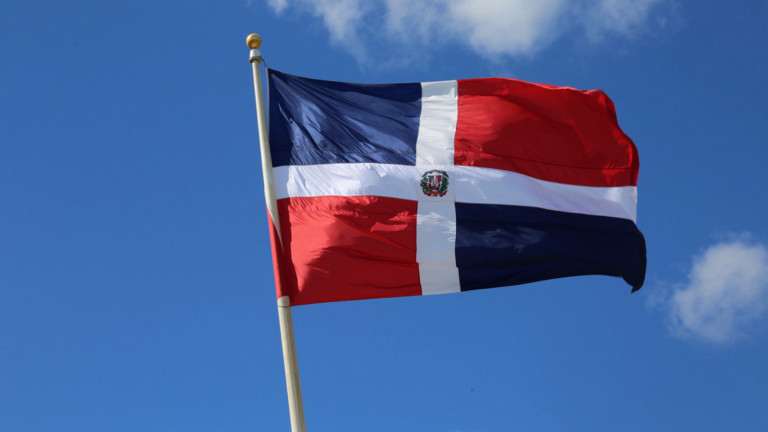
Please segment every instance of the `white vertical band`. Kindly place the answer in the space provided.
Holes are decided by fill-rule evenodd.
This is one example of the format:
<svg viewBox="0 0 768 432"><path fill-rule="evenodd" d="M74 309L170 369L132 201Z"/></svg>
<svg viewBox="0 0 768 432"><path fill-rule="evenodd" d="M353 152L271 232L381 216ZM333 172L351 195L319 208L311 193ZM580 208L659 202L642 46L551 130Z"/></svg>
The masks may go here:
<svg viewBox="0 0 768 432"><path fill-rule="evenodd" d="M448 192L442 196L427 196L419 189L417 221L417 256L422 294L441 294L461 291L455 257L456 229L454 167L454 142L458 110L458 90L456 81L422 83L422 104L416 148L416 187L425 171L440 170L446 172L448 179Z"/></svg>
<svg viewBox="0 0 768 432"><path fill-rule="evenodd" d="M416 166L453 165L454 161L454 141L457 118L458 89L456 81L422 82L421 112L418 135L416 145Z"/></svg>
<svg viewBox="0 0 768 432"><path fill-rule="evenodd" d="M418 205L417 224L417 261L419 265L420 281L423 295L459 292L460 288L458 272L455 257L456 226L455 203L450 201L438 202L430 202L420 201Z"/></svg>

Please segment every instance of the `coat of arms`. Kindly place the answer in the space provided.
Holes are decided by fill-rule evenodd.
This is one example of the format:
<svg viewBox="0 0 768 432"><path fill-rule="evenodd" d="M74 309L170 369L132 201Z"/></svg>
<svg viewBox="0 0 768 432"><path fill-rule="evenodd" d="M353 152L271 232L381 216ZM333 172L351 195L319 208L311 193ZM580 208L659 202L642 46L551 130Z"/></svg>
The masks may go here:
<svg viewBox="0 0 768 432"><path fill-rule="evenodd" d="M421 180L420 185L424 194L428 196L433 196L442 197L447 193L448 185L448 175L445 171L437 170L432 170L424 173Z"/></svg>

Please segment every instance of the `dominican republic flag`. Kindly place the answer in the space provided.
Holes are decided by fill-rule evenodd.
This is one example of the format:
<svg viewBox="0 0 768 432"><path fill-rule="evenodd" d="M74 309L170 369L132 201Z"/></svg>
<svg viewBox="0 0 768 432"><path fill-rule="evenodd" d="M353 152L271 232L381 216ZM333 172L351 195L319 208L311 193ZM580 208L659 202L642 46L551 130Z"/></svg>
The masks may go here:
<svg viewBox="0 0 768 432"><path fill-rule="evenodd" d="M643 285L646 263L645 240L636 225L638 154L633 142L619 128L612 101L600 90L585 91L499 78L384 85L356 84L302 78L269 69L269 133L277 209L270 209L278 297L289 296L292 305L363 299L446 293L513 285L561 277L594 274L622 277L635 291Z"/></svg>

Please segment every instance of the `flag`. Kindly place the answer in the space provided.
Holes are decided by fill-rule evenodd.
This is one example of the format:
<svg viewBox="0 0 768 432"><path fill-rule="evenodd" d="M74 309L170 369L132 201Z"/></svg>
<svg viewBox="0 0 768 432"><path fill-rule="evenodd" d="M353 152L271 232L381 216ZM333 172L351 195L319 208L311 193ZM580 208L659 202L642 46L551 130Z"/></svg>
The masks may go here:
<svg viewBox="0 0 768 432"><path fill-rule="evenodd" d="M644 238L636 225L638 154L635 146L619 127L612 102L601 90L586 91L500 78L397 84L358 84L308 79L269 69L269 133L277 207L272 233L278 297L289 296L292 305L375 298L447 293L521 284L555 278L592 274L622 277L635 291L643 285L646 263Z"/></svg>

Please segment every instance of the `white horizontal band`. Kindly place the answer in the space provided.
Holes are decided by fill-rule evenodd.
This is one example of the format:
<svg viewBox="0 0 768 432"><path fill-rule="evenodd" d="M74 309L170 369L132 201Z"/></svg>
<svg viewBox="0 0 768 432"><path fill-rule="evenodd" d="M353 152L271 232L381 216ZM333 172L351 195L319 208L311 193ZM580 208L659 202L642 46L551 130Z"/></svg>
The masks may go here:
<svg viewBox="0 0 768 432"><path fill-rule="evenodd" d="M277 199L292 197L335 196L377 196L413 200L417 199L417 190L414 185L417 181L414 167L405 165L359 163L361 164L335 164L282 166L274 168L274 174Z"/></svg>
<svg viewBox="0 0 768 432"><path fill-rule="evenodd" d="M557 211L623 218L636 221L637 191L635 186L615 187L593 187L550 182L537 179L518 173L490 168L459 166L455 166L455 175L456 201L465 203L515 205L540 208Z"/></svg>
<svg viewBox="0 0 768 432"><path fill-rule="evenodd" d="M635 186L613 187L596 187L573 185L544 181L513 172L488 168L461 166L455 166L455 170L450 179L449 187L454 189L456 202L469 203L528 206L551 210L628 219L636 222L637 190ZM401 165L364 163L360 164L334 164L282 166L274 169L277 198L324 196L378 196L411 200L419 200L419 183L423 167Z"/></svg>

